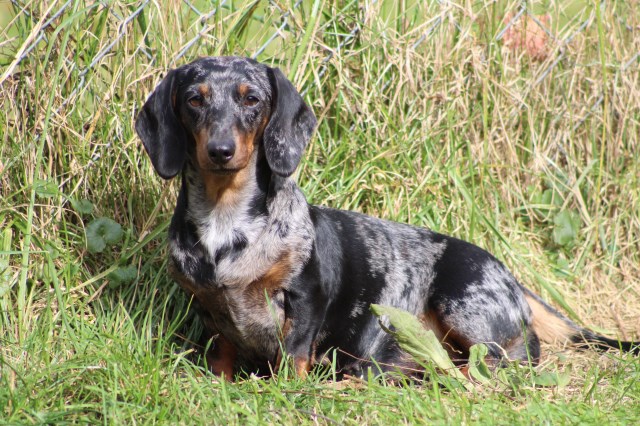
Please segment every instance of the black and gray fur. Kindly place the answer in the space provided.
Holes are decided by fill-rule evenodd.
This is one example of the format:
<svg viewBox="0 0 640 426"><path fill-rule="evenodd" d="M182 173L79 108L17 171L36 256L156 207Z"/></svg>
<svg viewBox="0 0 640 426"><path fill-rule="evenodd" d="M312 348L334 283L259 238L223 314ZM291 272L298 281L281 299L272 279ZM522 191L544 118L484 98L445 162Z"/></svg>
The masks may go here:
<svg viewBox="0 0 640 426"><path fill-rule="evenodd" d="M442 340L454 359L464 364L472 344L485 343L493 360L538 361L540 354L539 336L639 352L632 342L618 342L582 329L521 286L504 266L489 253L469 243L417 227L390 222L347 211L309 205L290 175L296 169L316 124L313 113L281 71L241 57L204 58L169 72L147 101L136 122L136 129L159 175L167 179L182 174L182 185L168 237L174 274L181 286L194 296L206 326L228 344L229 351L214 350L212 359L240 366L245 362L276 365L280 356L280 338L301 374L331 350L336 349L338 368L353 375L368 367L387 369L415 367L369 311L371 303L395 306L418 316Z"/></svg>

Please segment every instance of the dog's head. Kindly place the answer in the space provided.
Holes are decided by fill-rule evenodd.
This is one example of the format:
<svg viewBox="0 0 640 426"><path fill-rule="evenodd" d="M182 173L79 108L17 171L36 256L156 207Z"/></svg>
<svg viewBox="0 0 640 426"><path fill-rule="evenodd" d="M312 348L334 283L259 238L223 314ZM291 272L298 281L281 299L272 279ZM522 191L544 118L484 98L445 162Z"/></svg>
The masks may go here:
<svg viewBox="0 0 640 426"><path fill-rule="evenodd" d="M207 57L170 71L147 100L136 120L135 127L157 173L165 179L172 178L182 170L189 155L200 170L224 174L232 174L246 167L257 145L262 141L267 162L272 171L281 176L289 176L295 171L316 124L315 116L295 88L279 69L269 67L246 58L230 57Z"/></svg>

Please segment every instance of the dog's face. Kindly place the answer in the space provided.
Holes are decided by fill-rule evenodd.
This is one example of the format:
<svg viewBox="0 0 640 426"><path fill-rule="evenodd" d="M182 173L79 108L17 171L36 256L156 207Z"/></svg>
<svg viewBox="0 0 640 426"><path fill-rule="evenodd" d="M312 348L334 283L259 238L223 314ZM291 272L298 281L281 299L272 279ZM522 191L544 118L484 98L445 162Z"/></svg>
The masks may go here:
<svg viewBox="0 0 640 426"><path fill-rule="evenodd" d="M245 167L248 163L255 146L256 140L261 138L271 113L271 98L272 92L265 66L244 60L239 61L234 58L207 58L193 63L180 70L175 98L175 108L184 127L190 134L194 141L193 152L197 165L202 170L217 172L235 172Z"/></svg>
<svg viewBox="0 0 640 426"><path fill-rule="evenodd" d="M170 71L146 102L136 122L136 129L159 175L165 178L171 178L181 171L188 156L200 171L222 174L233 174L243 169L248 165L257 145L262 142L269 167L277 174L287 176L293 173L309 140L316 123L315 117L293 86L279 70L265 66L247 58L227 57L212 57L200 59L177 69Z"/></svg>

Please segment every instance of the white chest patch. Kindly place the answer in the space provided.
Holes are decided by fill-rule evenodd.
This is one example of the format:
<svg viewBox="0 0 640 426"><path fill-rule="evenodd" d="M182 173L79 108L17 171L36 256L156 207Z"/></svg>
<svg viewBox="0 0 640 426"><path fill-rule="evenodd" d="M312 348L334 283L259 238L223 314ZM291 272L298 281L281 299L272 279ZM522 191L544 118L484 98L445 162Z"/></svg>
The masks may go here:
<svg viewBox="0 0 640 426"><path fill-rule="evenodd" d="M273 265L284 257L288 256L291 264L296 266L291 270L292 276L300 270L310 255L314 237L313 227L309 214L306 200L294 182L288 180L267 203L267 213L262 215L251 214L251 202L257 190L255 181L246 184L236 198L236 202L212 207L203 201L202 191L193 188L189 193L189 219L196 225L199 241L206 250L215 267L215 281L218 285L233 286L247 285L266 274ZM226 256L222 255L238 246L239 240L244 242L242 249Z"/></svg>

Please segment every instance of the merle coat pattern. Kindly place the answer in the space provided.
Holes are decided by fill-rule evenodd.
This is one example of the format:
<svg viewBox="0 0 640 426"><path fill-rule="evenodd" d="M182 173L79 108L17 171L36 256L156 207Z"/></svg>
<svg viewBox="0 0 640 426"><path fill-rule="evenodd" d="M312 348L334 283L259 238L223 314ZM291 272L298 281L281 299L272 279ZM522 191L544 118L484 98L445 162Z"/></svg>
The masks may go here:
<svg viewBox="0 0 640 426"><path fill-rule="evenodd" d="M281 343L302 376L334 348L340 371L357 375L368 367L385 370L417 368L368 311L372 303L395 306L413 313L442 340L452 357L463 365L473 344L486 343L492 360L538 361L540 354L539 337L637 351L632 342L617 342L579 327L519 284L509 271L489 253L466 242L425 229L369 217L358 213L310 205L291 177L317 124L313 113L281 71L243 57L207 57L170 71L147 100L136 121L136 129L157 173L167 180L181 173L182 185L169 232L172 274L183 289L191 294L207 329L217 337L208 359L212 370L229 378L242 365L280 365Z"/></svg>

